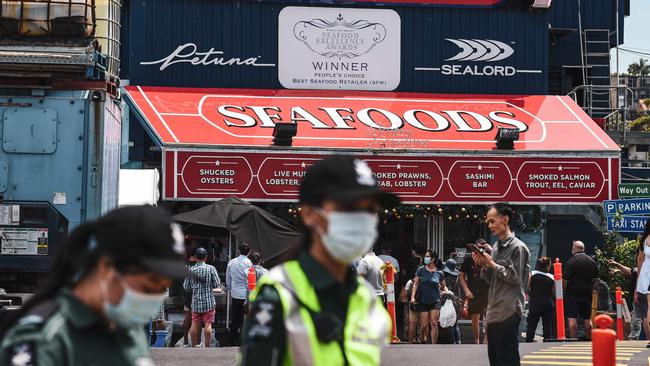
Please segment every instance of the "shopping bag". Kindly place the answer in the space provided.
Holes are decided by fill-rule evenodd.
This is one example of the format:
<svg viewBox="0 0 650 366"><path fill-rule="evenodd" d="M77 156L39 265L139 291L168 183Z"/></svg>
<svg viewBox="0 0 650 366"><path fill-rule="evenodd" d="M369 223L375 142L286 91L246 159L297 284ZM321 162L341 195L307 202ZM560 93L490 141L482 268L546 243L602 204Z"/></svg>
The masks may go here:
<svg viewBox="0 0 650 366"><path fill-rule="evenodd" d="M453 326L456 322L456 312L452 301L449 299L444 302L444 304L441 309L439 323L442 328L447 328Z"/></svg>

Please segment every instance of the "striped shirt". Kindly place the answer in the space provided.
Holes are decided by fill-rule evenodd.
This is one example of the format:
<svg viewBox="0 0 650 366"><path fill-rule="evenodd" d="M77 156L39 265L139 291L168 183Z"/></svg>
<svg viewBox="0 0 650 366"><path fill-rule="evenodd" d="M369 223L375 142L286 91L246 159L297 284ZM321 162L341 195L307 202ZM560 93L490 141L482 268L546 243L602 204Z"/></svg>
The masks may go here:
<svg viewBox="0 0 650 366"><path fill-rule="evenodd" d="M184 289L191 292L192 296L191 308L192 312L203 313L208 312L216 307L216 302L212 290L221 284L216 269L211 265L205 264L205 262L199 262L189 269L195 276L195 278L186 278L183 285Z"/></svg>

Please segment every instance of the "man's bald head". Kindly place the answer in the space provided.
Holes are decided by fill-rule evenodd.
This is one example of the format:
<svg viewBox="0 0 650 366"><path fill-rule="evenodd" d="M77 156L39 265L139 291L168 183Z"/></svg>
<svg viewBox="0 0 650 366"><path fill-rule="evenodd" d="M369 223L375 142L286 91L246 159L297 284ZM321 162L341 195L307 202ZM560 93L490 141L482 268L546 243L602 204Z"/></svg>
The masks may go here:
<svg viewBox="0 0 650 366"><path fill-rule="evenodd" d="M577 240L573 242L572 253L572 254L581 253L585 252L585 246L583 242Z"/></svg>

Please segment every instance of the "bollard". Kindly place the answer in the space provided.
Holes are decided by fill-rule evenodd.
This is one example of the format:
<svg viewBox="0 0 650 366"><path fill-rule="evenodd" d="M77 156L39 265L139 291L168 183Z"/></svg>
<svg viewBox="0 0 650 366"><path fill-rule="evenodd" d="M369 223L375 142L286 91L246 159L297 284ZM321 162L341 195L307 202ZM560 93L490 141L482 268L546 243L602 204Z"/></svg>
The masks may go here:
<svg viewBox="0 0 650 366"><path fill-rule="evenodd" d="M617 330L616 331L618 340L624 340L624 331L622 311L622 306L623 302L622 291L620 287L617 287L615 292L616 304Z"/></svg>
<svg viewBox="0 0 650 366"><path fill-rule="evenodd" d="M566 339L565 331L564 314L563 288L562 271L562 265L557 257L554 264L553 263L555 284L556 308L557 332L556 339L561 341Z"/></svg>
<svg viewBox="0 0 650 366"><path fill-rule="evenodd" d="M248 271L248 288L249 292L254 290L256 287L256 273L254 268L252 267L250 267Z"/></svg>
<svg viewBox="0 0 650 366"><path fill-rule="evenodd" d="M400 341L397 336L396 321L395 294L394 285L394 276L396 272L390 261L386 261L386 263L383 267L384 271L384 282L386 290L387 308L389 314L392 322L391 343L399 343Z"/></svg>
<svg viewBox="0 0 650 366"><path fill-rule="evenodd" d="M613 320L607 315L602 314L595 317L595 327L592 331L592 362L593 366L616 366L616 332L609 328L613 325Z"/></svg>

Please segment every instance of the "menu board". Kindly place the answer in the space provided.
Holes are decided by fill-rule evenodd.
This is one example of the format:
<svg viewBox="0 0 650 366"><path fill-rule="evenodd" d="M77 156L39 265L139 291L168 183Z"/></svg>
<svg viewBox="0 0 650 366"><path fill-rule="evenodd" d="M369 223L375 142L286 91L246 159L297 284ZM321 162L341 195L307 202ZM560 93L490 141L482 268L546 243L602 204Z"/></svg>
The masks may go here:
<svg viewBox="0 0 650 366"><path fill-rule="evenodd" d="M600 203L615 194L612 188L618 184L618 175L610 172L618 170L618 158L560 158L508 156L439 156L425 157L409 156L357 155L370 166L381 189L395 193L406 203L468 202L485 203L500 201L531 203ZM212 152L191 150L166 150L164 154L164 200L212 200L233 195L253 201L296 201L300 184L308 168L326 155L313 154Z"/></svg>

